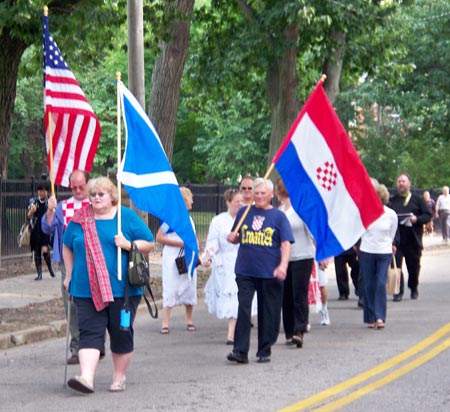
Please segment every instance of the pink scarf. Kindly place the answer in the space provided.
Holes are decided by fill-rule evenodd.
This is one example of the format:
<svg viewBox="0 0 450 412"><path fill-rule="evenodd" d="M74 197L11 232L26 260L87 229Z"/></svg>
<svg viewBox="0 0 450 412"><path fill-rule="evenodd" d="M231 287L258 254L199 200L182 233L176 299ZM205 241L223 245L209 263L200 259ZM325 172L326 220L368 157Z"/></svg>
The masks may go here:
<svg viewBox="0 0 450 412"><path fill-rule="evenodd" d="M78 223L82 226L86 251L86 257L91 291L93 302L97 311L100 311L107 307L109 303L114 301L110 281L109 275L105 260L96 228L93 207L89 205L76 212L73 218L73 222Z"/></svg>

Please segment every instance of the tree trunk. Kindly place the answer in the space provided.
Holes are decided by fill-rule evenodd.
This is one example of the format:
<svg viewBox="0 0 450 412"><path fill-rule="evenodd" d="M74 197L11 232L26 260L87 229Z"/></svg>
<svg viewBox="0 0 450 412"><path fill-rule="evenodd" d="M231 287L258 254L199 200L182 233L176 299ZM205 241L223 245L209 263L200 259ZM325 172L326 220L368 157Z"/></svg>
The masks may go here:
<svg viewBox="0 0 450 412"><path fill-rule="evenodd" d="M3 28L0 35L0 148L0 173L2 178L6 179L7 177L9 138L14 110L15 99L16 95L16 84L21 57L28 45L17 37L13 37L9 29Z"/></svg>
<svg viewBox="0 0 450 412"><path fill-rule="evenodd" d="M329 33L333 43L333 49L325 62L323 72L328 76L324 84L324 89L332 105L339 94L339 85L342 69L346 35L341 32L333 32Z"/></svg>
<svg viewBox="0 0 450 412"><path fill-rule="evenodd" d="M153 72L149 106L149 116L159 134L161 141L169 160L172 158L177 115L180 86L182 76L185 62L189 50L190 36L190 25L191 17L193 12L194 0L166 0L166 10L175 9L177 17L170 24L170 35L171 37L169 41L161 41L160 45L161 53L155 63Z"/></svg>
<svg viewBox="0 0 450 412"><path fill-rule="evenodd" d="M268 164L272 162L273 157L277 151L298 114L300 106L297 96L297 90L299 81L296 69L297 46L287 46L282 55L272 61L266 76L266 83L271 111L271 131ZM298 29L297 25L286 26L285 35L286 42L292 45L296 45L298 40Z"/></svg>
<svg viewBox="0 0 450 412"><path fill-rule="evenodd" d="M144 50L143 17L143 0L128 0L127 4L128 8L128 87L139 102L144 109L145 107L145 87L144 64Z"/></svg>

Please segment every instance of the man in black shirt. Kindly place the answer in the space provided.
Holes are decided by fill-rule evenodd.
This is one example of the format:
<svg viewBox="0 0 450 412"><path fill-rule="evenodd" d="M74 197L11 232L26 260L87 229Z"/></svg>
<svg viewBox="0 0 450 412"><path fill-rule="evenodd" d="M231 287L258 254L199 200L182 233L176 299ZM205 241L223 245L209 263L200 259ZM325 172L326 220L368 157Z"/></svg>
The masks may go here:
<svg viewBox="0 0 450 412"><path fill-rule="evenodd" d="M397 213L399 221L398 231L398 235L395 242L397 247L396 260L397 266L401 269L404 256L408 272L408 286L411 290L411 299L417 299L421 258L423 246L422 242L423 230L423 225L427 223L431 220L432 216L422 197L411 193L411 180L408 174L402 172L397 179L397 192L390 200L390 207ZM400 293L394 296L394 301L401 301L404 291L404 276L402 271L401 280Z"/></svg>

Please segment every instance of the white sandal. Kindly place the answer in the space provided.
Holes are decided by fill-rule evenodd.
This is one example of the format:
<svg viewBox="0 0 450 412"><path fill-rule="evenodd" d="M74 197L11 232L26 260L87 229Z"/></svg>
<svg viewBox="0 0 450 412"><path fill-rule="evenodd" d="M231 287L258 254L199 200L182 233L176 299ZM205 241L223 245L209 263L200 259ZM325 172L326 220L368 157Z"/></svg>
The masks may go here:
<svg viewBox="0 0 450 412"><path fill-rule="evenodd" d="M124 378L123 380L115 381L112 383L109 389L112 392L121 392L126 390L126 383Z"/></svg>

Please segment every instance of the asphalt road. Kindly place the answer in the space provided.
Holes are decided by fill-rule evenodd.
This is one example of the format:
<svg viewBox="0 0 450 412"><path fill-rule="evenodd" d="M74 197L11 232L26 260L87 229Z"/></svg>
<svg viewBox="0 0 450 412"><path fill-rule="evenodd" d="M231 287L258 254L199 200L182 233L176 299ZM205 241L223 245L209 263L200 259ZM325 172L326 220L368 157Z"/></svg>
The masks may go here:
<svg viewBox="0 0 450 412"><path fill-rule="evenodd" d="M256 326L253 332L249 365L230 364L225 358L231 347L225 345L226 323L208 314L203 301L193 310L197 332L186 332L182 308L174 309L169 336L159 334L160 320L153 320L143 311L136 323L136 352L128 372L126 393L108 393L113 364L109 355L99 365L95 381L95 394L80 395L64 387L65 338L59 338L2 351L0 362L0 409L5 412L76 411L278 411L336 411L369 412L450 411L450 281L449 248L426 251L423 258L419 301L410 301L408 292L401 303L388 302L388 318L385 330L368 330L362 322L362 311L356 307L356 296L345 302L338 301L334 273L330 273L330 326L319 326L319 314L311 314L312 330L306 337L303 350L285 346L283 333L273 349L272 360L269 364L256 364ZM68 377L78 373L78 366L68 366Z"/></svg>

